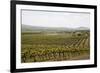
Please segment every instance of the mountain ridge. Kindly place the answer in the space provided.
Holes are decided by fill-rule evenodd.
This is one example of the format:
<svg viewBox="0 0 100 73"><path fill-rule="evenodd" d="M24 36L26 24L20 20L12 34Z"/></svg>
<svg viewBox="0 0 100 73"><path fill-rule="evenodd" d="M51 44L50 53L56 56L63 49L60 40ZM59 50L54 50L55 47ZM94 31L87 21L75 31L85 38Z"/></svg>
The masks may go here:
<svg viewBox="0 0 100 73"><path fill-rule="evenodd" d="M34 30L34 32L37 31L47 31L45 32L50 31L57 31L55 32L62 31L70 31L83 30L89 30L89 28L85 27L80 27L74 28L62 27L46 27L38 26L34 26L23 24L21 26L22 32L29 31L33 32Z"/></svg>

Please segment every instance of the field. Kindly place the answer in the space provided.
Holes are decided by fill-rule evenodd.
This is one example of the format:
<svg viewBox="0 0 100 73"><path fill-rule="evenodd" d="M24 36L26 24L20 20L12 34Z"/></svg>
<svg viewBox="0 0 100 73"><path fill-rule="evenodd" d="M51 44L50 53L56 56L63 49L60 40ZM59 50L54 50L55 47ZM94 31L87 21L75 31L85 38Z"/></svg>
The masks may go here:
<svg viewBox="0 0 100 73"><path fill-rule="evenodd" d="M73 60L82 60L89 59L90 57L90 38L89 31L84 31L86 32L81 31L77 31L75 32L71 32L55 33L40 33L26 32L22 32L21 35L21 62L23 63L38 62L53 61L58 61Z"/></svg>

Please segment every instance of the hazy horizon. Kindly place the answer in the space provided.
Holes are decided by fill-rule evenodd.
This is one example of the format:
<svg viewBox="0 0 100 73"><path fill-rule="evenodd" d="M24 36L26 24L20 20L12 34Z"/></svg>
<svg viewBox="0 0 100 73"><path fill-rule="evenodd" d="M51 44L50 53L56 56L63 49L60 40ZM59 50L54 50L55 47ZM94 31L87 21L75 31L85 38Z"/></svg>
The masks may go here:
<svg viewBox="0 0 100 73"><path fill-rule="evenodd" d="M46 11L34 11L22 10L22 23L21 24L33 26L46 27L57 27L72 28L76 28L83 27L90 28L90 14L88 13L83 13L79 12L81 13L77 12L79 13L74 12L76 13L72 12L68 13L70 12L54 12L50 11L52 12L48 11L50 12Z"/></svg>
<svg viewBox="0 0 100 73"><path fill-rule="evenodd" d="M41 26L33 25L35 26L31 25L23 24L22 25L30 26L35 27L39 27L50 28L70 28L75 29L80 28L84 28L91 29L87 27L73 27L75 28L71 27L51 27L45 26Z"/></svg>

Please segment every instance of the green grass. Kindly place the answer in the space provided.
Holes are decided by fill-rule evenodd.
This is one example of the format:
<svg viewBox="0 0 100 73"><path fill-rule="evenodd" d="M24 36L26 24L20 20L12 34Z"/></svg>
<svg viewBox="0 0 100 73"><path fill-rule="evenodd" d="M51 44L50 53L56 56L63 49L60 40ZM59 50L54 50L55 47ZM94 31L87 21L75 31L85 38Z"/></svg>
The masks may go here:
<svg viewBox="0 0 100 73"><path fill-rule="evenodd" d="M44 34L37 34L31 33L27 32L29 33L22 33L21 40L22 40L21 43L22 44L21 47L21 61L22 63L33 62L37 62L52 61L56 61L71 60L78 60L89 59L90 55L90 46L89 35L87 36L83 35L79 36L75 35L77 36L74 35L74 36L68 33L52 35Z"/></svg>

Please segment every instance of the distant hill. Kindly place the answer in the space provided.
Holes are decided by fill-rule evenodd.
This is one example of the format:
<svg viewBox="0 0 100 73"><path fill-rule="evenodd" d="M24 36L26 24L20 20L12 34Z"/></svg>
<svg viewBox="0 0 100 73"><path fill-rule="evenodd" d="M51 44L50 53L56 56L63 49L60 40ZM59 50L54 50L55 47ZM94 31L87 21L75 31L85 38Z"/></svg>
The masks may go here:
<svg viewBox="0 0 100 73"><path fill-rule="evenodd" d="M85 27L72 28L62 27L46 27L36 26L26 25L22 24L21 29L22 27L22 32L60 32L67 31L71 31L84 30L89 30L89 28Z"/></svg>
<svg viewBox="0 0 100 73"><path fill-rule="evenodd" d="M77 30L89 30L89 28L85 27L78 27Z"/></svg>

